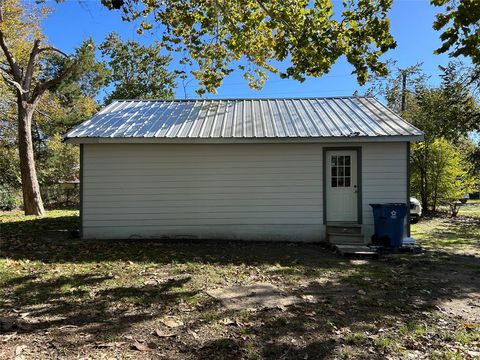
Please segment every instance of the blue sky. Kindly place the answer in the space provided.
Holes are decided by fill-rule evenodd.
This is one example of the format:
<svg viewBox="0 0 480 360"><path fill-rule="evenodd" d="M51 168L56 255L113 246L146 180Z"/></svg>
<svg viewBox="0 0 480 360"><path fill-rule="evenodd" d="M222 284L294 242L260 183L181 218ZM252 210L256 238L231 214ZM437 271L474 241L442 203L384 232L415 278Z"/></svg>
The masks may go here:
<svg viewBox="0 0 480 360"><path fill-rule="evenodd" d="M60 4L48 3L56 9L44 22L43 27L51 44L65 51L70 52L84 40L92 36L96 43L102 42L106 35L112 31L116 31L125 39L132 39L146 43L156 40L150 35L137 35L136 30L136 24L123 22L119 12L109 11L96 0L84 1L68 0ZM440 9L431 6L427 0L395 0L390 13L392 34L397 42L397 48L387 54L385 58L391 58L397 60L400 67L410 66L418 62L423 62L425 72L431 77L430 82L434 84L438 83L438 66L447 64L449 60L448 55L434 55L433 51L440 45L439 33L431 28L436 14ZM310 78L302 83L292 80L280 79L277 74L272 74L262 90L251 90L243 79L241 72L235 72L226 78L217 95L207 94L208 98L220 97L224 98L233 97L296 97L319 96L334 96L351 95L357 89L361 94L365 89L357 84L355 75L351 75L352 67L342 57L332 68L330 73L320 78ZM187 88L187 97L197 97L195 91L196 85L193 81ZM183 89L180 85L177 91L177 97L184 98ZM341 2L335 1L337 8L341 8Z"/></svg>

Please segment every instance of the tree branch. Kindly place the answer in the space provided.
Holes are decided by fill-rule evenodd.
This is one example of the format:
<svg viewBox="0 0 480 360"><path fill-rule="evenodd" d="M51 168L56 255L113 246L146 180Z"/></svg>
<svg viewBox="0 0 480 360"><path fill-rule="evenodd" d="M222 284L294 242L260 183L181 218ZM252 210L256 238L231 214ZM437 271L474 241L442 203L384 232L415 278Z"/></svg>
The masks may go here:
<svg viewBox="0 0 480 360"><path fill-rule="evenodd" d="M6 71L2 68L0 68L3 79L9 84L15 87L20 93L20 94L24 94L28 92L24 90L20 83L10 78L11 75Z"/></svg>
<svg viewBox="0 0 480 360"><path fill-rule="evenodd" d="M42 96L45 91L61 83L73 70L77 64L76 60L74 63L73 63L59 75L49 80L38 83L35 87L32 93L31 100L32 103L36 103L41 96Z"/></svg>
<svg viewBox="0 0 480 360"><path fill-rule="evenodd" d="M30 89L33 73L36 63L37 55L39 54L39 50L40 40L36 39L34 42L32 49L30 53L29 59L23 81L23 85L25 89Z"/></svg>
<svg viewBox="0 0 480 360"><path fill-rule="evenodd" d="M49 51L56 52L68 58L69 56L69 55L62 51L54 47L50 46L48 47L41 48L38 50L38 54L39 53L46 51Z"/></svg>

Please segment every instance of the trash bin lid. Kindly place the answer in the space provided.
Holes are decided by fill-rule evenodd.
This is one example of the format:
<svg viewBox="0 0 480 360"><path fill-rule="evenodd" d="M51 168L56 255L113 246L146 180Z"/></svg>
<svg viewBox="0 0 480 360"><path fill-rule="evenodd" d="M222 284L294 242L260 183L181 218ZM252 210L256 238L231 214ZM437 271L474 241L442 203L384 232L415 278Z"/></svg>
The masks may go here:
<svg viewBox="0 0 480 360"><path fill-rule="evenodd" d="M372 203L374 204L369 204L372 208L379 207L384 207L401 206L406 206L406 203L381 203L383 204L376 203Z"/></svg>

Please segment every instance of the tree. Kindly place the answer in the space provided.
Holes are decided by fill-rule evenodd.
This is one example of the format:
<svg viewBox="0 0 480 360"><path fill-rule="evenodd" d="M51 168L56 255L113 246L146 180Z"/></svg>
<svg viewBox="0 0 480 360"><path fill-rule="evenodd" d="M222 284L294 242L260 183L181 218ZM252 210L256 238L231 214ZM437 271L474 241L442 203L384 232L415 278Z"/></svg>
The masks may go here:
<svg viewBox="0 0 480 360"><path fill-rule="evenodd" d="M143 18L139 32L161 30L161 43L168 50L188 54L182 62L199 65L192 72L201 85L197 93L213 92L220 86L223 79L234 70L234 65L243 72L251 87L261 88L267 76L267 71L280 72L281 77L303 81L306 76L321 76L328 73L334 62L343 54L353 67L359 83L365 84L369 71L379 74L386 74L385 64L378 59L387 51L397 46L390 32L390 24L387 15L393 0L381 0L365 1L345 0L341 13L335 13L331 0L290 0L286 1L266 0L209 1L168 0L162 1L138 0L101 0L110 9L122 9L124 20L130 21ZM291 64L281 72L273 63L287 60Z"/></svg>
<svg viewBox="0 0 480 360"><path fill-rule="evenodd" d="M424 182L430 185L426 194L430 208L435 212L438 205L449 205L452 215L456 216L458 212L458 203L463 195L472 191L475 187L477 180L467 170L468 166L464 155L454 146L444 139L436 139L429 146L428 153L429 151L428 161L425 165L422 163L425 152L426 143L424 142L413 144L412 149L412 193L424 195ZM425 173L421 172L424 166L428 169Z"/></svg>
<svg viewBox="0 0 480 360"><path fill-rule="evenodd" d="M442 82L439 88L419 88L411 99L406 111L401 115L424 132L424 141L414 147L412 154L412 172L418 173L415 188L421 199L422 206L426 209L436 205L435 198L430 197L437 184L432 174L433 170L432 165L441 166L441 162L435 162L435 142L443 139L457 146L462 141L466 138L471 131L478 131L480 127L480 122L478 121L479 111L478 105L467 87L459 81L458 75L454 70L456 66L452 64L443 69Z"/></svg>
<svg viewBox="0 0 480 360"><path fill-rule="evenodd" d="M424 132L424 141L413 147L412 156L412 173L416 171L416 180L412 180L412 187L420 197L423 207L428 210L432 205L432 192L437 184L432 179L432 170L431 166L434 154L432 148L435 141L443 139L457 146L470 132L480 130L480 110L472 91L471 85L468 80L471 69L467 68L456 62L451 62L445 67L439 67L443 72L441 85L437 87L428 87L420 64L402 69L396 68L394 63L390 63L391 72L388 77L381 78L373 77L368 93L383 96L387 99L389 107L398 112L407 120Z"/></svg>
<svg viewBox="0 0 480 360"><path fill-rule="evenodd" d="M28 12L18 0L0 0L0 46L3 56L0 60L0 72L4 80L13 94L17 109L17 136L24 209L26 215L42 215L44 211L35 163L32 134L32 126L34 115L43 96L48 91L59 87L63 82L80 78L85 74L86 66L92 62L94 57L94 46L89 40L76 50L74 55L70 57L60 50L48 45L42 35L39 24L42 17L46 13L45 8L34 7Z"/></svg>
<svg viewBox="0 0 480 360"><path fill-rule="evenodd" d="M435 51L439 54L449 52L449 55L455 57L461 56L470 57L472 61L475 65L480 66L480 48L479 44L480 34L480 8L478 0L431 0L431 3L436 6L445 6L445 12L439 13L432 27L438 31L444 30L439 37L442 41L442 46Z"/></svg>
<svg viewBox="0 0 480 360"><path fill-rule="evenodd" d="M103 55L109 57L108 66L110 73L109 81L115 86L113 90L104 101L107 103L114 99L124 99L131 98L152 99L159 98L166 99L173 98L174 94L175 82L176 75L169 71L167 67L171 60L170 56L160 56L161 44L157 42L150 46L144 46L132 40L124 42L120 39L119 35L112 32L100 46Z"/></svg>

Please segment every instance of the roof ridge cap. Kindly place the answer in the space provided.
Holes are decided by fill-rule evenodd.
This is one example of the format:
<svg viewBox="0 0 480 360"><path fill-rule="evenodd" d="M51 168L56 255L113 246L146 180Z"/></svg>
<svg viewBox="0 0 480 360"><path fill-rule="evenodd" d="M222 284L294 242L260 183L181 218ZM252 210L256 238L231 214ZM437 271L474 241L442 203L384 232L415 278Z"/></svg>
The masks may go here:
<svg viewBox="0 0 480 360"><path fill-rule="evenodd" d="M363 95L361 96L329 96L307 97L269 97L247 98L216 98L206 99L200 98L178 99L115 99L111 102L186 102L209 101L246 101L269 100L298 100L321 99L327 99L325 100L334 99L347 99L366 98L370 98L377 99L371 95Z"/></svg>

